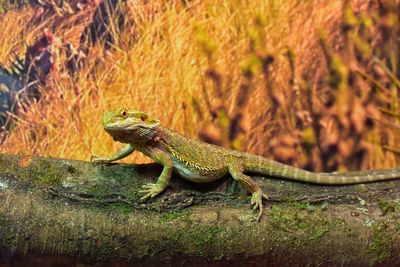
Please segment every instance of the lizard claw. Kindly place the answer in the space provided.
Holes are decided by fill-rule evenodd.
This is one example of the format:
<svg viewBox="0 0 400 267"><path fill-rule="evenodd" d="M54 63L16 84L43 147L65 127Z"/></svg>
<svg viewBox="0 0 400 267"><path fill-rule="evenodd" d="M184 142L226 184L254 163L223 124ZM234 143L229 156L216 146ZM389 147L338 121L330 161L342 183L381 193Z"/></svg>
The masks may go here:
<svg viewBox="0 0 400 267"><path fill-rule="evenodd" d="M163 189L159 184L155 183L149 183L147 184L142 186L143 190L140 190L139 193L143 193L145 194L142 198L141 196L141 200L147 200L148 198L152 198L156 196L163 191Z"/></svg>
<svg viewBox="0 0 400 267"><path fill-rule="evenodd" d="M257 218L258 222L261 218L263 211L263 198L266 199L268 199L268 197L260 191L257 191L252 194L251 203L252 206L253 204L253 208L254 210L259 209L259 212L257 216Z"/></svg>

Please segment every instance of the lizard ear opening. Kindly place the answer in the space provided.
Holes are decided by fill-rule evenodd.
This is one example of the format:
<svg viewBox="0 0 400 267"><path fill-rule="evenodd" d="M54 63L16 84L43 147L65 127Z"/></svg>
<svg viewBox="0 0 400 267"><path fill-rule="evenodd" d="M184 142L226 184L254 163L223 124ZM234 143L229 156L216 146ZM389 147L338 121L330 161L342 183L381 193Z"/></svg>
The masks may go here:
<svg viewBox="0 0 400 267"><path fill-rule="evenodd" d="M140 116L141 121L145 122L146 121L147 121L149 117L146 113L142 113Z"/></svg>

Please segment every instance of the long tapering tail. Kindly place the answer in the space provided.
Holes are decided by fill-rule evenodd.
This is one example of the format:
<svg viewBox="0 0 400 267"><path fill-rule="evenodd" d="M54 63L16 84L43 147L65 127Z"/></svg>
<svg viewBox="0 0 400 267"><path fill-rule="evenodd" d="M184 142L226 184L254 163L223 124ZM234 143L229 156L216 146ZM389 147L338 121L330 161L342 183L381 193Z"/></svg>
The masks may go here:
<svg viewBox="0 0 400 267"><path fill-rule="evenodd" d="M261 157L245 153L245 170L249 172L279 178L315 184L332 185L345 185L365 183L376 182L387 180L400 179L400 168L381 170L374 170L360 171L341 173L317 173L311 172L287 165Z"/></svg>

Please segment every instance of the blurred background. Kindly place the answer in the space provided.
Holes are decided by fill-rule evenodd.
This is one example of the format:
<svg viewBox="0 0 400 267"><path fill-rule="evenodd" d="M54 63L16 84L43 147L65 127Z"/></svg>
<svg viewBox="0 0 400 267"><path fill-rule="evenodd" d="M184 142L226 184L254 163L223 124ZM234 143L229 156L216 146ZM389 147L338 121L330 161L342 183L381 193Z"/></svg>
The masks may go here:
<svg viewBox="0 0 400 267"><path fill-rule="evenodd" d="M190 137L260 155L291 165L315 171L342 171L375 168L390 168L400 165L400 54L399 33L400 1L368 0L288 0L284 1L254 0L142 0L132 1L98 0L86 1L64 0L9 1L0 0L0 153L20 154L29 157L38 155L81 160L88 160L92 154L111 155L123 146L115 142L102 129L101 118L104 111L121 107L142 110L159 119L162 125ZM137 153L123 161L128 162L148 162L147 158Z"/></svg>

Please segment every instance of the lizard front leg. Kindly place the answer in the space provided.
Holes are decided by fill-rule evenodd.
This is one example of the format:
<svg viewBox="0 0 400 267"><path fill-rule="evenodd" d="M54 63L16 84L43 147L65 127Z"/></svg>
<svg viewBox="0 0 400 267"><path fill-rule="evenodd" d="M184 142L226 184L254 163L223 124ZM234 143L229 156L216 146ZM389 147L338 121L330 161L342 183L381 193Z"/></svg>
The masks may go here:
<svg viewBox="0 0 400 267"><path fill-rule="evenodd" d="M229 171L233 178L236 180L252 194L251 203L253 205L253 209L259 209L259 214L258 212L257 220L260 220L261 217L263 212L263 198L268 200L268 198L262 191L262 190L256 182L251 179L251 177L244 174L244 167L235 165L231 164L233 165L229 165Z"/></svg>
<svg viewBox="0 0 400 267"><path fill-rule="evenodd" d="M95 155L92 155L90 160L93 162L100 163L109 163L126 157L132 153L134 152L134 147L130 144L127 145L127 146L118 152L113 156L108 158L104 157L99 157Z"/></svg>
<svg viewBox="0 0 400 267"><path fill-rule="evenodd" d="M163 192L168 185L170 181L172 175L173 167L173 162L170 155L160 150L159 151L153 152L151 156L153 160L163 165L164 166L163 170L158 179L156 183L149 183L143 186L144 189L139 191L140 193L144 193L145 194L141 199L141 200L145 200L151 197L152 198Z"/></svg>

